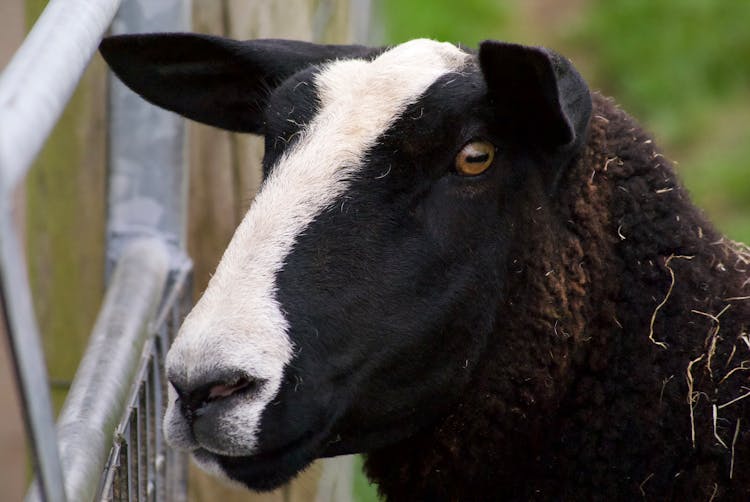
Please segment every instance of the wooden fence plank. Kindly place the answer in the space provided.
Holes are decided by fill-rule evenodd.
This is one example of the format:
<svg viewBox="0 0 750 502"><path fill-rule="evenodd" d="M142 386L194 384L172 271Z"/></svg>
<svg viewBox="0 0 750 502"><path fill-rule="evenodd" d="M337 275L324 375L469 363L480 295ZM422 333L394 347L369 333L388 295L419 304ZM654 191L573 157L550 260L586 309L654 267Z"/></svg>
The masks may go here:
<svg viewBox="0 0 750 502"><path fill-rule="evenodd" d="M26 486L26 438L22 416L20 398L17 391L15 377L13 373L6 333L2 322L0 322L0 370L0 441L0 485L7 500L21 500ZM24 0L5 0L2 8L4 12L0 16L0 69L4 67L20 44L24 35ZM16 208L21 210L18 215L19 227L23 228L22 222L25 218L23 191L19 191L15 205Z"/></svg>
<svg viewBox="0 0 750 502"><path fill-rule="evenodd" d="M245 135L231 134L198 124L190 124L191 153L190 206L188 248L195 265L195 294L197 299L205 288L234 230L248 209L262 178L261 164L263 145L261 138ZM193 27L196 32L224 35L239 39L266 38L289 38L344 43L348 38L348 1L340 0L258 0L251 2L245 0L195 1L193 11ZM289 485L268 494L250 495L246 490L225 486L192 466L190 476L190 499L197 502L210 501L297 502L317 500L348 500L351 492L351 459L333 461L330 467L324 463L332 461L317 462Z"/></svg>

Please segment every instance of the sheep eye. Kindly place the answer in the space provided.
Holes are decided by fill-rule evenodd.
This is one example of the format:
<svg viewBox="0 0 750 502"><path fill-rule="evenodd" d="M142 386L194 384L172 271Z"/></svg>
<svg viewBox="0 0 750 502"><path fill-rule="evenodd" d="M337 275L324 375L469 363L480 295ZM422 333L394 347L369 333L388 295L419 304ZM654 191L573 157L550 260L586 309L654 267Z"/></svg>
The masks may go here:
<svg viewBox="0 0 750 502"><path fill-rule="evenodd" d="M455 162L456 173L465 176L475 176L484 172L493 163L495 152L495 146L489 142L483 141L472 141L464 146L457 156Z"/></svg>

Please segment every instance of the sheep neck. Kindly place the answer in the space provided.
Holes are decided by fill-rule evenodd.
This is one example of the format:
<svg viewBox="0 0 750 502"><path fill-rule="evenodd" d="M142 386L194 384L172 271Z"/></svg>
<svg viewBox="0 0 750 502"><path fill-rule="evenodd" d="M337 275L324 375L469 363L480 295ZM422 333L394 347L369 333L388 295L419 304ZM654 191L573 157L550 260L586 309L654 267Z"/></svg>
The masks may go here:
<svg viewBox="0 0 750 502"><path fill-rule="evenodd" d="M597 498L605 488L619 494L638 494L647 478L649 493L674 496L711 496L714 480L750 461L750 441L733 445L732 456L715 449L717 435L728 445L745 408L733 405L722 408L722 422L713 419L714 406L742 396L738 368L750 365L750 345L741 347L750 325L749 252L725 240L692 205L668 161L655 149L650 138L611 101L596 94L589 144L562 181L563 190L546 200L532 189L530 197L539 197L522 216L518 227L537 231L520 231L515 261L509 264L508 293L497 313L502 322L462 401L436 425L404 441L368 455L366 471L390 500L477 500L501 494L510 499ZM718 462L711 480L695 466L708 460ZM686 395L707 397L700 406L686 404ZM715 336L719 320L724 337ZM658 309L668 291L670 298Z"/></svg>

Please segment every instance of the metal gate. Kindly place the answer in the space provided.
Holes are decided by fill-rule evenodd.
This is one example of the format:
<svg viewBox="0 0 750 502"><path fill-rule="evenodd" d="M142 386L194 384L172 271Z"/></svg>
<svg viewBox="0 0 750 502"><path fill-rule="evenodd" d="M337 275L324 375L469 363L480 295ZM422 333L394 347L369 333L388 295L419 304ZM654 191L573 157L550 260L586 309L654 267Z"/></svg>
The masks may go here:
<svg viewBox="0 0 750 502"><path fill-rule="evenodd" d="M26 262L13 215L13 195L60 116L105 31L111 26L114 33L189 30L189 0L51 0L8 66L0 73L0 304L13 358L37 475L27 495L27 500L183 500L186 495L186 457L169 449L163 441L160 422L166 402L163 360L173 335L190 306L191 263L184 250L187 175L185 157L185 126L181 118L151 107L113 80L110 84L107 250L107 291L85 353L55 427L41 341L33 310Z"/></svg>

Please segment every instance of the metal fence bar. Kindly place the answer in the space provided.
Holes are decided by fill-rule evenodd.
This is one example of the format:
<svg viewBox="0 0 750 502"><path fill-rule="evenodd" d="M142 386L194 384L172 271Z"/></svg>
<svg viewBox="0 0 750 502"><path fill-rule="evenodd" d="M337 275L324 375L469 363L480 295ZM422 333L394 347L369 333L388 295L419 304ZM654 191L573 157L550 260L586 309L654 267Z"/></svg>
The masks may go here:
<svg viewBox="0 0 750 502"><path fill-rule="evenodd" d="M134 122L124 121L125 128L115 132L115 144L120 166L150 158L154 160L145 167L156 171L149 180L139 173L116 177L129 169L115 169L112 183L108 239L108 268L114 271L102 311L55 431L43 350L33 311L25 258L12 219L12 194L25 175L62 112L98 43L114 16L122 0L51 0L8 66L0 73L0 300L15 365L38 476L27 497L57 501L72 500L91 500L101 487L103 470L113 441L113 433L127 405L134 380L144 372L137 372L144 342L154 332L146 328L161 299L168 272L189 273L189 261L182 250L186 178L183 159L184 125L171 116L172 124L165 125L173 138L165 142L172 153L162 156L141 142L136 148L138 155L128 155L119 138L132 135ZM145 387L141 384L137 388L144 406L133 415L140 424L135 431L144 450L135 452L144 460L125 482L157 482L157 446L162 444L158 428L162 402L161 387ZM187 29L189 12L187 0L128 0L130 19L160 20L152 30ZM142 205L144 192L160 204L156 211L166 223L139 220L155 206ZM140 181L142 192L126 193L121 188L132 180ZM149 353L157 368L167 347ZM138 485L135 493L150 498L148 489ZM121 21L115 31L131 30ZM154 121L141 115L140 125ZM167 481L185 478L179 472ZM172 174L163 181L165 167Z"/></svg>
<svg viewBox="0 0 750 502"><path fill-rule="evenodd" d="M47 500L65 500L53 421L53 415L41 342L33 310L25 260L11 216L13 192L25 174L60 115L98 44L99 39L114 15L121 0L51 0L24 42L0 76L0 295L3 304L4 316L28 426L28 431L42 490Z"/></svg>
<svg viewBox="0 0 750 502"><path fill-rule="evenodd" d="M121 0L51 0L17 52L0 76L0 205L9 200L9 195L24 176L57 121L98 45L100 39L116 13Z"/></svg>
<svg viewBox="0 0 750 502"><path fill-rule="evenodd" d="M168 449L162 437L161 421L166 403L166 382L163 377L163 360L178 326L172 320L181 321L190 306L188 279L192 265L185 251L187 188L186 122L181 117L151 105L128 89L117 78L109 77L109 165L106 268L108 273L119 263L121 254L133 239L148 235L159 239L167 246L172 287L164 300L161 313L152 327L153 338L148 342L142 356L136 386L131 391L128 408L117 429L117 440L111 453L104 481L97 499L105 501L158 500L182 501L186 499L187 459L185 455ZM191 0L125 0L112 23L112 34L148 32L185 31L190 30Z"/></svg>
<svg viewBox="0 0 750 502"><path fill-rule="evenodd" d="M186 221L187 182L186 159L186 126L183 118L149 104L130 90L116 78L111 77L109 83L109 117L110 123L108 217L107 226L107 269L111 268L123 246L135 235L159 235L170 247L173 269L180 268L185 258L184 249ZM112 25L112 34L147 32L185 31L190 29L191 8L189 0L125 0Z"/></svg>
<svg viewBox="0 0 750 502"><path fill-rule="evenodd" d="M0 212L0 300L4 317L0 322L4 322L10 345L28 433L34 456L35 469L40 479L42 493L48 502L65 501L62 473L59 459L46 366L33 307L24 256L10 212Z"/></svg>
<svg viewBox="0 0 750 502"><path fill-rule="evenodd" d="M350 14L349 12L350 34L353 42L363 44L373 43L372 22L372 17L373 9L372 0L350 0L349 4Z"/></svg>
<svg viewBox="0 0 750 502"><path fill-rule="evenodd" d="M126 410L115 433L115 443L109 457L106 472L96 499L104 501L150 500L177 502L186 499L186 456L168 449L163 438L161 421L166 405L166 381L163 375L163 359L180 322L189 309L190 287L190 269L186 268L176 274L170 282L169 292L165 298L159 315L152 325L151 330L154 335L146 343L140 360L135 387L131 391ZM177 323L170 322L174 318L178 319Z"/></svg>
<svg viewBox="0 0 750 502"><path fill-rule="evenodd" d="M112 445L115 429L127 405L129 392L133 386L145 341L151 333L148 325L154 317L165 286L169 270L169 257L164 243L158 239L141 239L132 242L123 253L117 265L84 356L77 371L57 425L59 447L68 499L72 501L84 501L93 499L100 485L100 479ZM27 499L34 499L33 491Z"/></svg>

